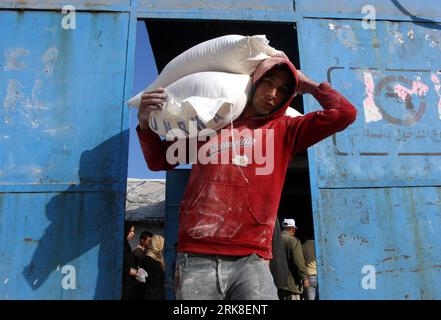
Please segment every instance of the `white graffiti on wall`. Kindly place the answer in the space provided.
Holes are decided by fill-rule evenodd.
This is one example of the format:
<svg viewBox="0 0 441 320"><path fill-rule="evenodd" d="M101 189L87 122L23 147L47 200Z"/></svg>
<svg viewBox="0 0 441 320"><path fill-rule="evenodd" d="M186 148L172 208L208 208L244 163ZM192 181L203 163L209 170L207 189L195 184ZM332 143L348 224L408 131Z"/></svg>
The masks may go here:
<svg viewBox="0 0 441 320"><path fill-rule="evenodd" d="M426 95L429 89L429 87L423 83L421 82L421 78L418 77L417 80L412 82L412 88L410 89L400 84L398 84L394 85L394 91L397 95L402 101L406 101L408 95L412 95L415 94L421 96Z"/></svg>
<svg viewBox="0 0 441 320"><path fill-rule="evenodd" d="M374 90L375 86L374 81L372 73L367 72L363 72L364 80L366 97L363 103L364 112L365 118L366 123L378 121L383 119L382 115L375 104L374 97Z"/></svg>
<svg viewBox="0 0 441 320"><path fill-rule="evenodd" d="M24 69L26 65L25 62L20 59L20 57L28 56L30 51L25 48L13 48L15 49L10 49L8 50L4 53L5 61L6 62L3 68L5 70L3 71L19 70Z"/></svg>
<svg viewBox="0 0 441 320"><path fill-rule="evenodd" d="M23 123L34 129L40 128L41 123L40 117L36 114L49 110L48 106L38 98L43 92L44 83L42 79L35 78L29 95L29 86L24 84L20 80L12 78L7 80L7 89L1 107L4 112L3 117L3 121L5 125L12 127L17 125L14 120L14 117L18 111L22 117ZM4 54L6 62L4 70L10 72L22 71L23 73L26 69L26 62L22 59L30 54L30 51L24 48L14 48L7 50ZM58 50L55 46L51 46L43 53L42 60L43 70L48 78L52 76L55 69L55 65L58 58ZM12 76L16 74L11 73Z"/></svg>
<svg viewBox="0 0 441 320"><path fill-rule="evenodd" d="M437 75L433 73L432 74L431 79L434 85L435 92L436 92L439 98L438 105L438 114L440 121L441 119L441 82ZM441 75L441 72L438 72L438 75Z"/></svg>
<svg viewBox="0 0 441 320"><path fill-rule="evenodd" d="M356 52L359 48L359 42L357 39L356 34L352 28L352 26L347 24L343 25L339 25L331 23L329 23L329 29L335 32L335 34L339 42L345 47L350 49Z"/></svg>
<svg viewBox="0 0 441 320"><path fill-rule="evenodd" d="M364 119L366 123L374 122L384 120L394 124L405 125L414 125L420 120L426 109L426 103L425 98L430 91L430 87L422 81L420 76L416 76L415 81L403 76L385 76L375 80L373 72L364 71L363 74L363 80L365 92L365 98L363 101ZM436 74L432 74L431 78L436 92L439 98L437 109L439 118L441 119L441 82ZM396 104L387 106L384 102L393 97L399 104L405 106L405 112L402 112L395 108ZM399 112L400 116L396 116Z"/></svg>

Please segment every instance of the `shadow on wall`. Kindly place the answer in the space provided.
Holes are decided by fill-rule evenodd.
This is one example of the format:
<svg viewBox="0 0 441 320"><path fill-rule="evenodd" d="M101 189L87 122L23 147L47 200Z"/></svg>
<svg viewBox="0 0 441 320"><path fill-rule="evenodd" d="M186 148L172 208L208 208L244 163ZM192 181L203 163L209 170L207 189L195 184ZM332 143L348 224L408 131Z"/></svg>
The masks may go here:
<svg viewBox="0 0 441 320"><path fill-rule="evenodd" d="M418 17L409 12L406 8L402 6L400 2L397 0L391 0L392 3L405 15L410 17L415 25L417 25L426 28L441 30L441 25L437 23L434 20Z"/></svg>
<svg viewBox="0 0 441 320"><path fill-rule="evenodd" d="M30 262L22 272L29 286L35 291L41 288L44 292L38 292L37 299L120 299L121 281L123 225L125 209L126 163L121 163L121 154L128 142L128 129L126 131L107 140L90 150L86 150L81 154L79 166L79 183L71 186L50 199L45 208L45 213L49 224L40 240ZM70 267L61 272L68 276L60 286L60 277L53 275L66 265Z"/></svg>

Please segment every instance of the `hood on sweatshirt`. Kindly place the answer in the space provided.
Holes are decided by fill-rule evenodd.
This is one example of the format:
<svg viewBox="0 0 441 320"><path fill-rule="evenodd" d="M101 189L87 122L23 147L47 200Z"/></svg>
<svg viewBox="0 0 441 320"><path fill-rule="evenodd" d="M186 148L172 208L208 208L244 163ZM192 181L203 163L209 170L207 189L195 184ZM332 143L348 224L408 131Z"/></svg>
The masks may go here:
<svg viewBox="0 0 441 320"><path fill-rule="evenodd" d="M276 57L271 57L263 61L259 64L255 70L252 75L252 86L249 99L251 104L256 89L266 74L275 68L282 68L289 72L292 78L292 84L291 93L286 100L282 103L268 115L261 116L255 118L262 119L272 119L277 118L284 115L292 100L296 94L296 90L299 79L298 74L295 67L287 58L275 56Z"/></svg>

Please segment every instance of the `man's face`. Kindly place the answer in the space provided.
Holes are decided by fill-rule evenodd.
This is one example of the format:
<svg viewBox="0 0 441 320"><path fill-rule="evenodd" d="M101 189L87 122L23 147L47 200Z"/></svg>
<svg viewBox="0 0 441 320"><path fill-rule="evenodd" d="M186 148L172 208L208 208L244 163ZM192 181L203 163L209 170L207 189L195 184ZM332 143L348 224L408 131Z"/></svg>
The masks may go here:
<svg viewBox="0 0 441 320"><path fill-rule="evenodd" d="M291 90L291 84L292 82L291 77L287 70L279 68L276 68L266 73L263 78L255 90L252 100L252 106L256 116L261 116L268 115L290 96Z"/></svg>
<svg viewBox="0 0 441 320"><path fill-rule="evenodd" d="M148 237L144 239L141 239L141 244L144 248L148 248L149 244L151 243L152 239L151 237Z"/></svg>

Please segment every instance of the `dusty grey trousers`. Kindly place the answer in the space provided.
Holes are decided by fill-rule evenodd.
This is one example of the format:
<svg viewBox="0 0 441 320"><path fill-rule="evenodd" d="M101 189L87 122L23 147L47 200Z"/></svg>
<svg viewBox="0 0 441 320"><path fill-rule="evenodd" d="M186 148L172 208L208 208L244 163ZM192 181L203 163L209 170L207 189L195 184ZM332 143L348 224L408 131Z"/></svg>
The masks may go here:
<svg viewBox="0 0 441 320"><path fill-rule="evenodd" d="M268 262L254 254L243 257L178 253L176 263L175 283L176 299L181 300L278 300L277 291L270 271Z"/></svg>

